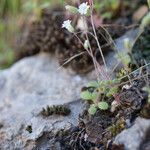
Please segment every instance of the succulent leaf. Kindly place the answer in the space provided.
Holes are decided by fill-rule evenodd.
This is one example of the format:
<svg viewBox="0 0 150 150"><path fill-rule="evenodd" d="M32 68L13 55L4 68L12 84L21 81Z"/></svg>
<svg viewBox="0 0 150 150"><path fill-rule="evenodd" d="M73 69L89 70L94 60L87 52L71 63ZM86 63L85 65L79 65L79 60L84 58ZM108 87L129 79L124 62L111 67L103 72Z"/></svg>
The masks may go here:
<svg viewBox="0 0 150 150"><path fill-rule="evenodd" d="M106 110L110 107L109 106L107 102L101 101L103 102L99 102L98 104L98 108L102 110Z"/></svg>

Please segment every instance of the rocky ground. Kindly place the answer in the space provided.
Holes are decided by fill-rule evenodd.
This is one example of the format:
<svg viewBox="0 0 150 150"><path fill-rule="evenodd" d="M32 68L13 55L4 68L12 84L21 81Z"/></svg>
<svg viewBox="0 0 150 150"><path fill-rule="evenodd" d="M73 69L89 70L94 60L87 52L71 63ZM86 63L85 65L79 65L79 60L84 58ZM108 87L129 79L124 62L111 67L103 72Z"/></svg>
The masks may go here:
<svg viewBox="0 0 150 150"><path fill-rule="evenodd" d="M38 150L59 150L63 149L62 144L53 138L56 137L58 131L70 129L70 128L79 126L78 117L83 111L86 107L84 103L80 99L80 90L89 80L96 79L93 72L83 76L78 75L72 71L67 69L63 69L59 67L58 60L52 55L45 53L41 53L41 54L23 59L19 61L10 68L0 72L0 115L0 149L16 150L14 149L23 150L21 149L29 150L33 149ZM140 149L142 143L146 148L144 149L142 145L143 150L146 150L147 137L146 135L149 130L150 125L150 121L142 118L138 117L131 128L127 128L115 137L114 142L116 144L122 144L125 146L125 150L136 150ZM42 116L41 111L48 105L50 106L63 104L72 111L68 116L58 115ZM110 52L106 57L108 63L111 69L117 63L114 56L114 53ZM123 39L127 37L124 36L116 41L117 45L120 50L125 50L123 46ZM86 132L89 131L89 133L94 130L90 127L97 123L86 125ZM133 37L129 39L132 41L134 36L135 31L127 33L127 36L132 35ZM92 143L88 144L92 147ZM75 132L74 130L71 132ZM94 134L95 140L96 138ZM93 142L93 138L91 141Z"/></svg>
<svg viewBox="0 0 150 150"><path fill-rule="evenodd" d="M42 10L41 20L30 22L29 27L23 36L19 41L18 48L16 52L16 60L19 60L9 68L0 72L0 150L107 150L150 150L150 138L149 134L150 130L150 104L147 104L148 98L148 93L142 89L143 87L150 84L149 68L147 67L136 72L132 77L132 84L125 84L126 88L123 87L124 84L119 85L119 91L118 95L119 101L118 105L113 112L110 108L106 111L99 110L92 116L87 113L87 107L90 103L85 103L80 97L81 89L90 81L96 79L94 68L91 57L84 51L82 44L79 44L78 40L66 31L60 29L60 27L65 16L62 9L58 8L55 10ZM113 79L115 74L122 66L116 56L116 50L124 55L132 53L135 60L141 66L149 61L149 29L144 32L136 42L131 52L129 52L125 44L126 39L130 47L137 36L139 30L136 25L129 27L120 26L122 23L129 24L133 22L137 23L148 11L148 7L144 5L131 16L132 12L128 12L125 16L122 9L121 18L116 16L115 23L121 24L115 28L112 25L110 29L110 35L115 39L113 44L111 39L102 28L97 28L98 40L100 41L108 69L108 71ZM102 71L105 69L101 59L100 54L95 41L90 37L93 53L95 57L99 62ZM68 59L79 53L85 53L76 58L64 65ZM114 101L114 97L106 97L110 106ZM81 33L80 37L83 41L85 35ZM132 61L131 70L136 66ZM139 16L139 11L142 12L142 16ZM81 31L81 27L76 31ZM103 36L100 35L104 32Z"/></svg>

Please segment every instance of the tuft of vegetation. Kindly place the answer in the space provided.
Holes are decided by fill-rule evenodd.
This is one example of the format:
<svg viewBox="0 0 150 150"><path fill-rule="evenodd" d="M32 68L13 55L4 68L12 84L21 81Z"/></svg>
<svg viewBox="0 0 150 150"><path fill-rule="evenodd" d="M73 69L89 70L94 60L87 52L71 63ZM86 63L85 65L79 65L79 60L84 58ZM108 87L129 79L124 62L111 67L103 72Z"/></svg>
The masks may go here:
<svg viewBox="0 0 150 150"><path fill-rule="evenodd" d="M26 131L29 131L27 132L32 133L32 127L33 126L29 125L26 127Z"/></svg>
<svg viewBox="0 0 150 150"><path fill-rule="evenodd" d="M87 86L81 93L81 98L84 100L86 100L90 102L91 104L89 109L89 113L93 115L94 114L96 113L97 109L103 110L107 110L109 109L109 105L107 101L104 100L104 99L112 97L116 95L119 89L118 84L121 82L117 79L113 79L115 80L108 80L99 82L93 81L94 82L89 82Z"/></svg>
<svg viewBox="0 0 150 150"><path fill-rule="evenodd" d="M4 126L1 122L0 125L0 129L4 127Z"/></svg>
<svg viewBox="0 0 150 150"><path fill-rule="evenodd" d="M119 134L124 128L125 130L125 123L126 125L124 118L119 118L121 119L117 120L118 121L107 129L111 132L111 133L114 138L117 134Z"/></svg>
<svg viewBox="0 0 150 150"><path fill-rule="evenodd" d="M54 105L52 106L48 106L45 108L43 108L40 114L45 117L48 117L52 115L59 115L66 116L70 114L71 112L71 111L67 106L61 105Z"/></svg>

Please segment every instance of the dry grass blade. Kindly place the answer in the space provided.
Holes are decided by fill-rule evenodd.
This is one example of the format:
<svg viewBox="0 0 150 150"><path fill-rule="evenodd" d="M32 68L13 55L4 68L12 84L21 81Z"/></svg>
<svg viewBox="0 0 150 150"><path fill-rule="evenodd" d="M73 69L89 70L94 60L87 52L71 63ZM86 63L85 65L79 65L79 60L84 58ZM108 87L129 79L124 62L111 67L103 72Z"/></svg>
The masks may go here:
<svg viewBox="0 0 150 150"><path fill-rule="evenodd" d="M79 56L84 54L85 52L86 51L79 53L73 56L64 62L58 69L58 70L62 68L63 66L67 64L74 59Z"/></svg>

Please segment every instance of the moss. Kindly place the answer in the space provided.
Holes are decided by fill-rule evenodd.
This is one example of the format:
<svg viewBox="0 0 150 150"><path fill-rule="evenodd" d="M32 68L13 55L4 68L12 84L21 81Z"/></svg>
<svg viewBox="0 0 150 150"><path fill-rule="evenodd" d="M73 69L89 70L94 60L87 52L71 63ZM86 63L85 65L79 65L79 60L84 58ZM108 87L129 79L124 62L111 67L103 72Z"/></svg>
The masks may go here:
<svg viewBox="0 0 150 150"><path fill-rule="evenodd" d="M33 126L29 125L26 127L26 131L29 131L27 132L32 133L32 127Z"/></svg>
<svg viewBox="0 0 150 150"><path fill-rule="evenodd" d="M40 114L45 117L47 117L55 114L56 115L61 115L65 116L69 115L71 111L67 106L61 105L56 105L58 106L54 105L52 106L48 106L45 108L43 108Z"/></svg>
<svg viewBox="0 0 150 150"><path fill-rule="evenodd" d="M4 125L0 123L0 129L4 127Z"/></svg>
<svg viewBox="0 0 150 150"><path fill-rule="evenodd" d="M111 132L112 137L113 137L120 133L125 127L125 120L123 118L119 118L121 119L117 120L117 122L110 127L109 128L110 133Z"/></svg>

